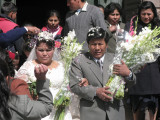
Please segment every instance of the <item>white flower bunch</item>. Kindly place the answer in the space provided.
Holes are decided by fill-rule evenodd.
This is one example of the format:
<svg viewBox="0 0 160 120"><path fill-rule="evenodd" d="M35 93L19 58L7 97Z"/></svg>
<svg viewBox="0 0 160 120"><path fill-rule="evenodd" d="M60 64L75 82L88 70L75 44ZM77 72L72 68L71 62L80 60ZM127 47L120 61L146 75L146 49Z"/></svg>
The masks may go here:
<svg viewBox="0 0 160 120"><path fill-rule="evenodd" d="M71 30L68 34L68 36L65 36L63 40L62 38L62 42L63 44L61 52L62 60L64 63L65 68L69 68L68 64L69 65L70 65L73 58L77 56L81 51L84 43L78 43L77 40L76 35L74 29L72 32Z"/></svg>
<svg viewBox="0 0 160 120"><path fill-rule="evenodd" d="M158 29L157 27L153 30L152 30L148 27L146 27L142 29L142 31L137 35L131 36L128 34L129 33L125 34L125 40L117 42L117 45L115 57L112 64L110 66L110 77L106 85L112 87L111 92L114 92L113 97L119 99L124 97L124 89L123 91L124 86L124 78L120 76L114 75L112 72L114 63L115 64L120 64L120 61L123 60L128 67L132 69L134 73L135 73L139 72L141 67L148 63L149 63L153 62L157 60L158 56L160 56L160 48L157 47L160 46L160 38L156 36L160 35L160 26ZM123 82L120 81L122 81L123 79ZM119 86L118 88L116 87Z"/></svg>
<svg viewBox="0 0 160 120"><path fill-rule="evenodd" d="M121 46L123 50L123 54L122 58L127 65L131 68L134 69L133 65L134 66L138 64L154 62L160 54L158 50L160 48L156 47L160 45L160 38L156 37L160 34L160 28L156 28L153 30L152 30L148 27L146 27L142 29L142 30L139 34L129 38L132 38L130 39L129 39L124 43L121 44Z"/></svg>
<svg viewBox="0 0 160 120"><path fill-rule="evenodd" d="M75 31L73 30L74 31L69 31L68 35L63 38L63 40L64 44L68 44L73 41L76 37Z"/></svg>
<svg viewBox="0 0 160 120"><path fill-rule="evenodd" d="M72 31L70 31L67 36L66 36L62 39L62 43L63 43L61 47L62 48L61 51L61 56L64 67L64 73L65 71L64 77L64 81L62 86L61 87L61 88L57 94L55 99L54 100L54 105L57 109L56 111L56 115L55 119L57 120L61 119L62 120L64 119L65 106L66 108L70 103L71 95L72 95L69 88L69 72L71 63L73 58L75 58L80 53L82 49L83 43L81 44L77 42L77 40L76 35L74 30Z"/></svg>
<svg viewBox="0 0 160 120"><path fill-rule="evenodd" d="M94 31L98 31L100 27L98 26L94 27L93 27L89 29L89 33L90 31L91 33L87 35L89 36L96 36L93 34L97 33ZM98 34L101 36L103 34Z"/></svg>
<svg viewBox="0 0 160 120"><path fill-rule="evenodd" d="M49 41L50 40L54 40L53 34L47 31L43 31L39 33L37 37L38 40L41 41L39 40L44 40Z"/></svg>

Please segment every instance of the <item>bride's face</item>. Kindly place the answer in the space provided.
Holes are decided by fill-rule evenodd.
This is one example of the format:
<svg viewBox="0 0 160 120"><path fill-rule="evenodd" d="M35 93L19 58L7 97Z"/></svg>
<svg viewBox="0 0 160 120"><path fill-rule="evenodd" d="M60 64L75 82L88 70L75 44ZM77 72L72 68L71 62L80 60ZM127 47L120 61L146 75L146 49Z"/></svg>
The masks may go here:
<svg viewBox="0 0 160 120"><path fill-rule="evenodd" d="M39 46L36 47L36 53L38 62L39 62L46 65L50 65L51 64L54 51L54 48L49 48L46 43L40 43Z"/></svg>

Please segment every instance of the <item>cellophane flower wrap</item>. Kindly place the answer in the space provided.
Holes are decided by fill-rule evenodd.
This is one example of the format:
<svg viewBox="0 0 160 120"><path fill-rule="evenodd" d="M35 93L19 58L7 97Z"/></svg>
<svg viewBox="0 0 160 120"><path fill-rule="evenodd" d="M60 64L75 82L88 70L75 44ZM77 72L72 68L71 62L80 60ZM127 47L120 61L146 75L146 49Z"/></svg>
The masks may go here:
<svg viewBox="0 0 160 120"><path fill-rule="evenodd" d="M71 96L72 95L69 88L69 70L71 65L72 59L76 57L80 53L82 49L83 43L81 44L77 42L77 38L76 37L74 29L73 31L68 32L68 36L66 36L62 39L61 54L61 59L63 63L65 71L64 82L61 88L57 94L53 102L54 106L55 108L56 106L56 111L55 118L53 119L58 120L64 120L65 108L69 106L70 102Z"/></svg>
<svg viewBox="0 0 160 120"><path fill-rule="evenodd" d="M123 35L119 36L120 33L118 31L117 36L117 46L115 56L113 62L110 66L110 77L106 85L106 86L110 86L110 90L113 94L112 97L118 99L122 99L124 96L124 92L125 84L124 77L116 75L115 75L112 73L114 64L121 64L121 62L119 61L123 60L126 65L135 73L138 73L144 65L148 63L155 62L160 54L160 47L159 49L160 43L160 38L157 36L160 35L160 27L156 27L155 29L151 30L150 27L144 27L141 32L137 35L135 33L132 37L130 34L130 33L123 31L123 32L121 31Z"/></svg>

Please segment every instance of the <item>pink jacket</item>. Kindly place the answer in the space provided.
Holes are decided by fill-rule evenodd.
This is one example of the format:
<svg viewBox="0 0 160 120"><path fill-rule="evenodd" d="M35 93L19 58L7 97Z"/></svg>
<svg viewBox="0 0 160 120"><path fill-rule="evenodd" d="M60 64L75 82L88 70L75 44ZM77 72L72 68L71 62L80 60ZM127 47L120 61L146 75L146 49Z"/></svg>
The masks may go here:
<svg viewBox="0 0 160 120"><path fill-rule="evenodd" d="M18 26L17 24L10 20L6 18L2 18L1 16L0 21L0 29L5 33L10 30L13 29Z"/></svg>

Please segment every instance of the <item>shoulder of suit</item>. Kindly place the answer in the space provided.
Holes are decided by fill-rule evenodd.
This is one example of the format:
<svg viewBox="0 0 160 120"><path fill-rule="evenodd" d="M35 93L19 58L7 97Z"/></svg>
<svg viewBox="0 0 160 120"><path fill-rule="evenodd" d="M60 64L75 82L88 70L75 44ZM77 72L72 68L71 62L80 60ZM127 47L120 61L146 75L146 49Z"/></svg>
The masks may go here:
<svg viewBox="0 0 160 120"><path fill-rule="evenodd" d="M115 55L116 54L112 53L106 52L105 55L106 56L109 58L113 59Z"/></svg>
<svg viewBox="0 0 160 120"><path fill-rule="evenodd" d="M82 53L78 55L78 56L74 58L74 62L79 63L83 61L83 62L86 61L93 59L92 58L89 52L85 52L87 53Z"/></svg>
<svg viewBox="0 0 160 120"><path fill-rule="evenodd" d="M91 9L89 10L94 11L92 10L96 11L100 11L100 10L97 6L90 4L87 5L87 10Z"/></svg>
<svg viewBox="0 0 160 120"><path fill-rule="evenodd" d="M82 58L83 60L84 54L81 54L81 53L73 59L75 61L73 62L79 63L81 60Z"/></svg>

